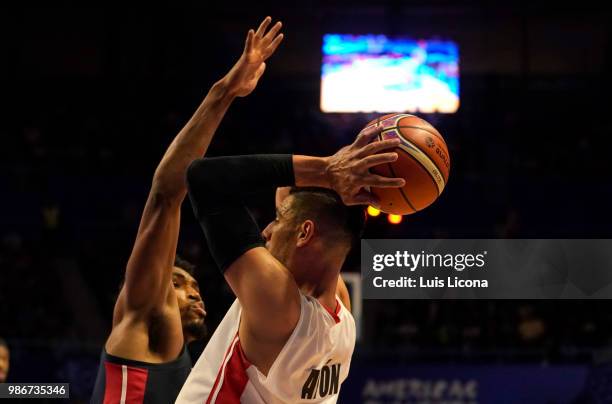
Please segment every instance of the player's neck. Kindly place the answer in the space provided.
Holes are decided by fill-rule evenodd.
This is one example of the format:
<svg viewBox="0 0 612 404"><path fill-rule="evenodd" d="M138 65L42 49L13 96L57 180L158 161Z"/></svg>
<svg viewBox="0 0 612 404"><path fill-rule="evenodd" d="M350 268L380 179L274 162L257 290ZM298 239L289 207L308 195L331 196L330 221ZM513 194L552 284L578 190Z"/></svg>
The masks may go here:
<svg viewBox="0 0 612 404"><path fill-rule="evenodd" d="M323 304L328 307L335 308L335 296L338 282L339 270L335 270L329 269L330 270L324 271L315 279L305 280L298 284L301 292L305 295L313 297L320 301Z"/></svg>
<svg viewBox="0 0 612 404"><path fill-rule="evenodd" d="M330 304L335 308L335 297L339 274L345 259L345 255L341 254L319 251L315 251L296 258L292 263L295 270L292 271L295 279L301 292L307 296L311 296L317 299L323 304Z"/></svg>

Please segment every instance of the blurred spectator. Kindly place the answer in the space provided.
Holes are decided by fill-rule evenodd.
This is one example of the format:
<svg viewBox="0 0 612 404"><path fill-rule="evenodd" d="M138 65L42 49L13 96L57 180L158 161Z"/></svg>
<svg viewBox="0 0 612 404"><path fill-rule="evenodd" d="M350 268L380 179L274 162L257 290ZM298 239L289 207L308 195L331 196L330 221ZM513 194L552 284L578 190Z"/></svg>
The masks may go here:
<svg viewBox="0 0 612 404"><path fill-rule="evenodd" d="M10 354L8 345L4 339L0 338L0 383L6 382L8 375L9 370Z"/></svg>
<svg viewBox="0 0 612 404"><path fill-rule="evenodd" d="M517 330L521 342L529 344L540 341L544 338L546 331L546 327L543 320L536 314L533 305L523 305L518 308L518 317Z"/></svg>

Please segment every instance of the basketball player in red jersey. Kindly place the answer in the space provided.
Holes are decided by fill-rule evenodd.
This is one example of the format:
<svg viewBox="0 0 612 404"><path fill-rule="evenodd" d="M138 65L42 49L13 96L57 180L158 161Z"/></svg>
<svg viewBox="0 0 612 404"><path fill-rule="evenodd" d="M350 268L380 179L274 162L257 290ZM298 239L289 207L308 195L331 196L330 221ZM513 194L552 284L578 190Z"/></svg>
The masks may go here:
<svg viewBox="0 0 612 404"><path fill-rule="evenodd" d="M187 191L185 177L189 164L205 153L220 122L235 97L245 97L254 90L266 67L265 62L276 50L283 38L279 21L268 30L272 18L267 17L256 31L249 30L243 52L238 61L222 79L214 84L198 109L170 145L155 172L133 249L126 268L125 279L114 308L112 329L103 349L98 375L91 403L173 403L192 366L185 347L187 342L197 338L204 321L205 311L196 280L186 271L174 265L180 220L180 207Z"/></svg>
<svg viewBox="0 0 612 404"><path fill-rule="evenodd" d="M396 161L397 153L383 151L396 147L400 142L398 138L372 142L381 129L375 126L361 132L354 143L327 158L293 155L255 155L197 159L188 170L188 188L195 214L205 234L212 255L237 298L216 330L190 374L177 399L177 403L247 403L251 404L336 403L342 382L347 378L356 337L354 318L339 297L340 270L351 247L359 238L365 215L363 208L343 205L380 204L375 196L365 189L369 187L402 187L406 182L400 178L388 178L370 173L370 168ZM264 188L294 186L278 206L276 219L261 232L246 207L251 193Z"/></svg>

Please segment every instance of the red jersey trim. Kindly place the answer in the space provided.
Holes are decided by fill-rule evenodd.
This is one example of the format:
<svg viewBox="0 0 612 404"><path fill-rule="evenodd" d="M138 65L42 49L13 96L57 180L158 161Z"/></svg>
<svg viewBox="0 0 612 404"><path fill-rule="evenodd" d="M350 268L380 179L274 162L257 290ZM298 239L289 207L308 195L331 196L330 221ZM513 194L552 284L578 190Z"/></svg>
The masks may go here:
<svg viewBox="0 0 612 404"><path fill-rule="evenodd" d="M243 392L249 380L246 371L251 364L246 357L240 343L238 332L229 347L226 353L221 366L218 372L215 382L206 402L206 404L239 404Z"/></svg>
<svg viewBox="0 0 612 404"><path fill-rule="evenodd" d="M219 393L216 398L215 404L238 404L249 380L246 370L251 365L244 355L239 338L235 345L230 358L225 369L223 381L221 385Z"/></svg>
<svg viewBox="0 0 612 404"><path fill-rule="evenodd" d="M217 374L215 381L206 401L206 404L211 404L216 391L217 387L220 383L222 374L227 362L227 356L231 353L236 341L239 338L236 336L232 341L227 350L225 354L222 362Z"/></svg>
<svg viewBox="0 0 612 404"><path fill-rule="evenodd" d="M341 321L339 317L339 313L341 308L338 300L336 297L336 306L334 310L333 311L326 306L322 304L322 305L326 310L332 317L336 323L337 324Z"/></svg>

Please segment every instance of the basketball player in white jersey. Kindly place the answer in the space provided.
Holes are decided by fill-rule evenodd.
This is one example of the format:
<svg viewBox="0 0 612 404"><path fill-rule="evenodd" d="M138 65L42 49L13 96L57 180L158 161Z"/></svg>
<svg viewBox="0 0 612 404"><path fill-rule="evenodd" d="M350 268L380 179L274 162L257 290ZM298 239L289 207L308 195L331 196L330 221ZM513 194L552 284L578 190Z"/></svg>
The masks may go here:
<svg viewBox="0 0 612 404"><path fill-rule="evenodd" d="M333 403L337 400L341 384L347 377L355 342L355 323L350 313L337 296L340 270L348 252L360 234L365 215L361 207L345 205L379 204L366 187L402 187L404 179L383 177L369 173L369 168L397 160L397 154L383 151L398 145L397 139L369 143L377 134L379 128L373 127L359 135L355 142L328 158L293 155L261 155L206 158L194 161L188 170L187 181L194 212L205 234L212 255L237 298L218 327L179 394L176 403ZM297 186L278 206L276 219L261 233L246 207L250 194L261 188Z"/></svg>

